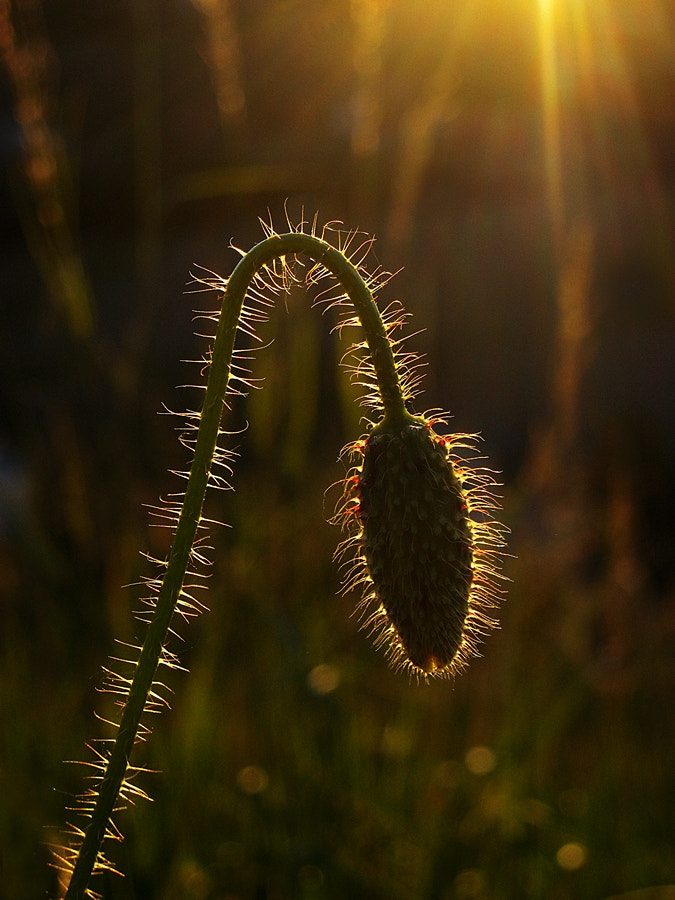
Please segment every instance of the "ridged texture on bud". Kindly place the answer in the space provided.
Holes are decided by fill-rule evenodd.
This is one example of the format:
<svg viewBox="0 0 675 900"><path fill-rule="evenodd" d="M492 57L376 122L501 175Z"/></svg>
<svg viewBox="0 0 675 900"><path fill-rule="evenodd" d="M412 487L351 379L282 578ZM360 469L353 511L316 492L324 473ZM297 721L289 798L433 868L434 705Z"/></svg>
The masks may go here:
<svg viewBox="0 0 675 900"><path fill-rule="evenodd" d="M377 633L376 644L384 646L393 665L408 668L421 677L450 675L462 668L475 652L480 634L496 623L483 612L496 601L494 557L500 542L500 529L486 513L494 505L486 488L492 480L486 473L461 466L454 453L456 446L470 446L465 436L441 437L434 432L431 420L415 419L392 428L376 427L367 438L351 448L361 459L347 483L347 502L344 508L358 524L358 532L352 539L363 567L352 573L351 586L363 580L368 585L364 602L366 624Z"/></svg>

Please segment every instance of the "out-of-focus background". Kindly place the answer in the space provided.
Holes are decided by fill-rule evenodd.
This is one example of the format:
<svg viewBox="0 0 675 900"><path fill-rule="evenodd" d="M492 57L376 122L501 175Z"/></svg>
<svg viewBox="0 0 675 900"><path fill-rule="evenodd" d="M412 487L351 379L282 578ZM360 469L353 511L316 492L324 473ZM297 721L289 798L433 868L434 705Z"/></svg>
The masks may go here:
<svg viewBox="0 0 675 900"><path fill-rule="evenodd" d="M218 299L184 292L196 265L227 275L237 258L228 242L247 249L263 235L257 218L338 220L377 236L373 262L400 273L382 293L382 303L401 297L421 332L410 346L428 355L425 389L416 409L449 408L456 431L481 432L489 464L503 473L504 522L511 528L508 599L482 656L456 681L419 686L392 672L361 632L331 557L339 538L324 489L343 475L338 450L362 431L353 391L335 364L345 348L300 293L279 304L253 368L265 387L235 407L230 422L239 454L231 491L210 497L209 514L232 527L214 530L208 613L182 630L181 659L191 671L170 680L176 696L137 760L153 770L141 783L154 799L118 817L127 840L112 853L126 876L100 882L103 897L201 900L555 898L661 900L675 897L673 454L675 231L675 8L670 0L186 0L107 3L5 0L0 5L2 180L0 184L0 832L3 899L54 896L47 851L86 772L63 761L81 758L111 703L96 692L106 655L143 636L134 617L148 567L138 551L166 554L166 534L150 527L145 506L181 487L167 472L189 462L162 407L182 410L197 400L177 387L199 377L180 360L200 358L207 344L193 335L192 311Z"/></svg>

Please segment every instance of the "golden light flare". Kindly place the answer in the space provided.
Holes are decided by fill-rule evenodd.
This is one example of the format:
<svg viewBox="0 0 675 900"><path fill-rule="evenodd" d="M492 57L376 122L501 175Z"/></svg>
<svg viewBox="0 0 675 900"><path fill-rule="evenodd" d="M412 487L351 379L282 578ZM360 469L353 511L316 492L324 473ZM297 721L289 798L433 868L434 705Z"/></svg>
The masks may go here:
<svg viewBox="0 0 675 900"><path fill-rule="evenodd" d="M666 58L675 48L672 29L668 27L660 0L619 4L614 0L537 0L538 44L544 176L554 242L558 254L564 254L568 229L578 218L587 218L595 200L600 196L606 213L616 212L619 195L627 198L642 186L661 215L659 178L645 127L645 111L641 109L637 81L650 71L651 56Z"/></svg>
<svg viewBox="0 0 675 900"><path fill-rule="evenodd" d="M558 244L563 218L560 137L559 91L555 30L553 8L554 0L538 0L539 8L539 53L541 69L541 100L543 124L544 162L549 207L551 215L555 242Z"/></svg>

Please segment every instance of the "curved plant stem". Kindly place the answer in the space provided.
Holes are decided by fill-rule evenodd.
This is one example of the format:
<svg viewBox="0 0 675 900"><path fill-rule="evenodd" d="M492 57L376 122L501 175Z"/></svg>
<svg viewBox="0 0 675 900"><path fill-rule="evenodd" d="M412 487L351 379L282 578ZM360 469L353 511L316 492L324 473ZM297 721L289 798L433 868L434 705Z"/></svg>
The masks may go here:
<svg viewBox="0 0 675 900"><path fill-rule="evenodd" d="M215 339L194 454L173 544L151 622L142 647L117 734L98 792L97 799L76 860L65 898L71 900L83 899L103 841L110 827L110 819L126 776L130 756L161 658L162 651L183 586L200 520L214 455L230 377L235 338L247 291L257 272L275 258L303 253L330 271L343 286L353 305L363 328L377 378L386 422L391 425L412 419L406 409L393 351L383 320L367 285L357 269L340 250L311 234L289 233L269 237L257 245L241 259L227 282Z"/></svg>

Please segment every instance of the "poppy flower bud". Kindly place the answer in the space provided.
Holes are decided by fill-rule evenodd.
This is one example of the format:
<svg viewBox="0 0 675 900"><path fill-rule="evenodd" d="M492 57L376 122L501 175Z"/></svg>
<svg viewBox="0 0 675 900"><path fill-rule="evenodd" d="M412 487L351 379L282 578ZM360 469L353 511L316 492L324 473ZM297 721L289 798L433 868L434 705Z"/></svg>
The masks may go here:
<svg viewBox="0 0 675 900"><path fill-rule="evenodd" d="M365 622L379 634L375 643L385 645L392 664L410 668L420 676L448 676L462 667L474 652L478 632L495 623L482 612L483 607L493 605L494 588L489 577L495 573L489 562L490 545L496 543L497 530L493 523L473 519L475 497L465 483L471 474L453 458L453 439L437 436L430 421L413 417L395 427L377 426L359 446L362 464L347 484L360 527L356 540L369 589L363 605L372 610ZM478 492L485 502L485 490Z"/></svg>

